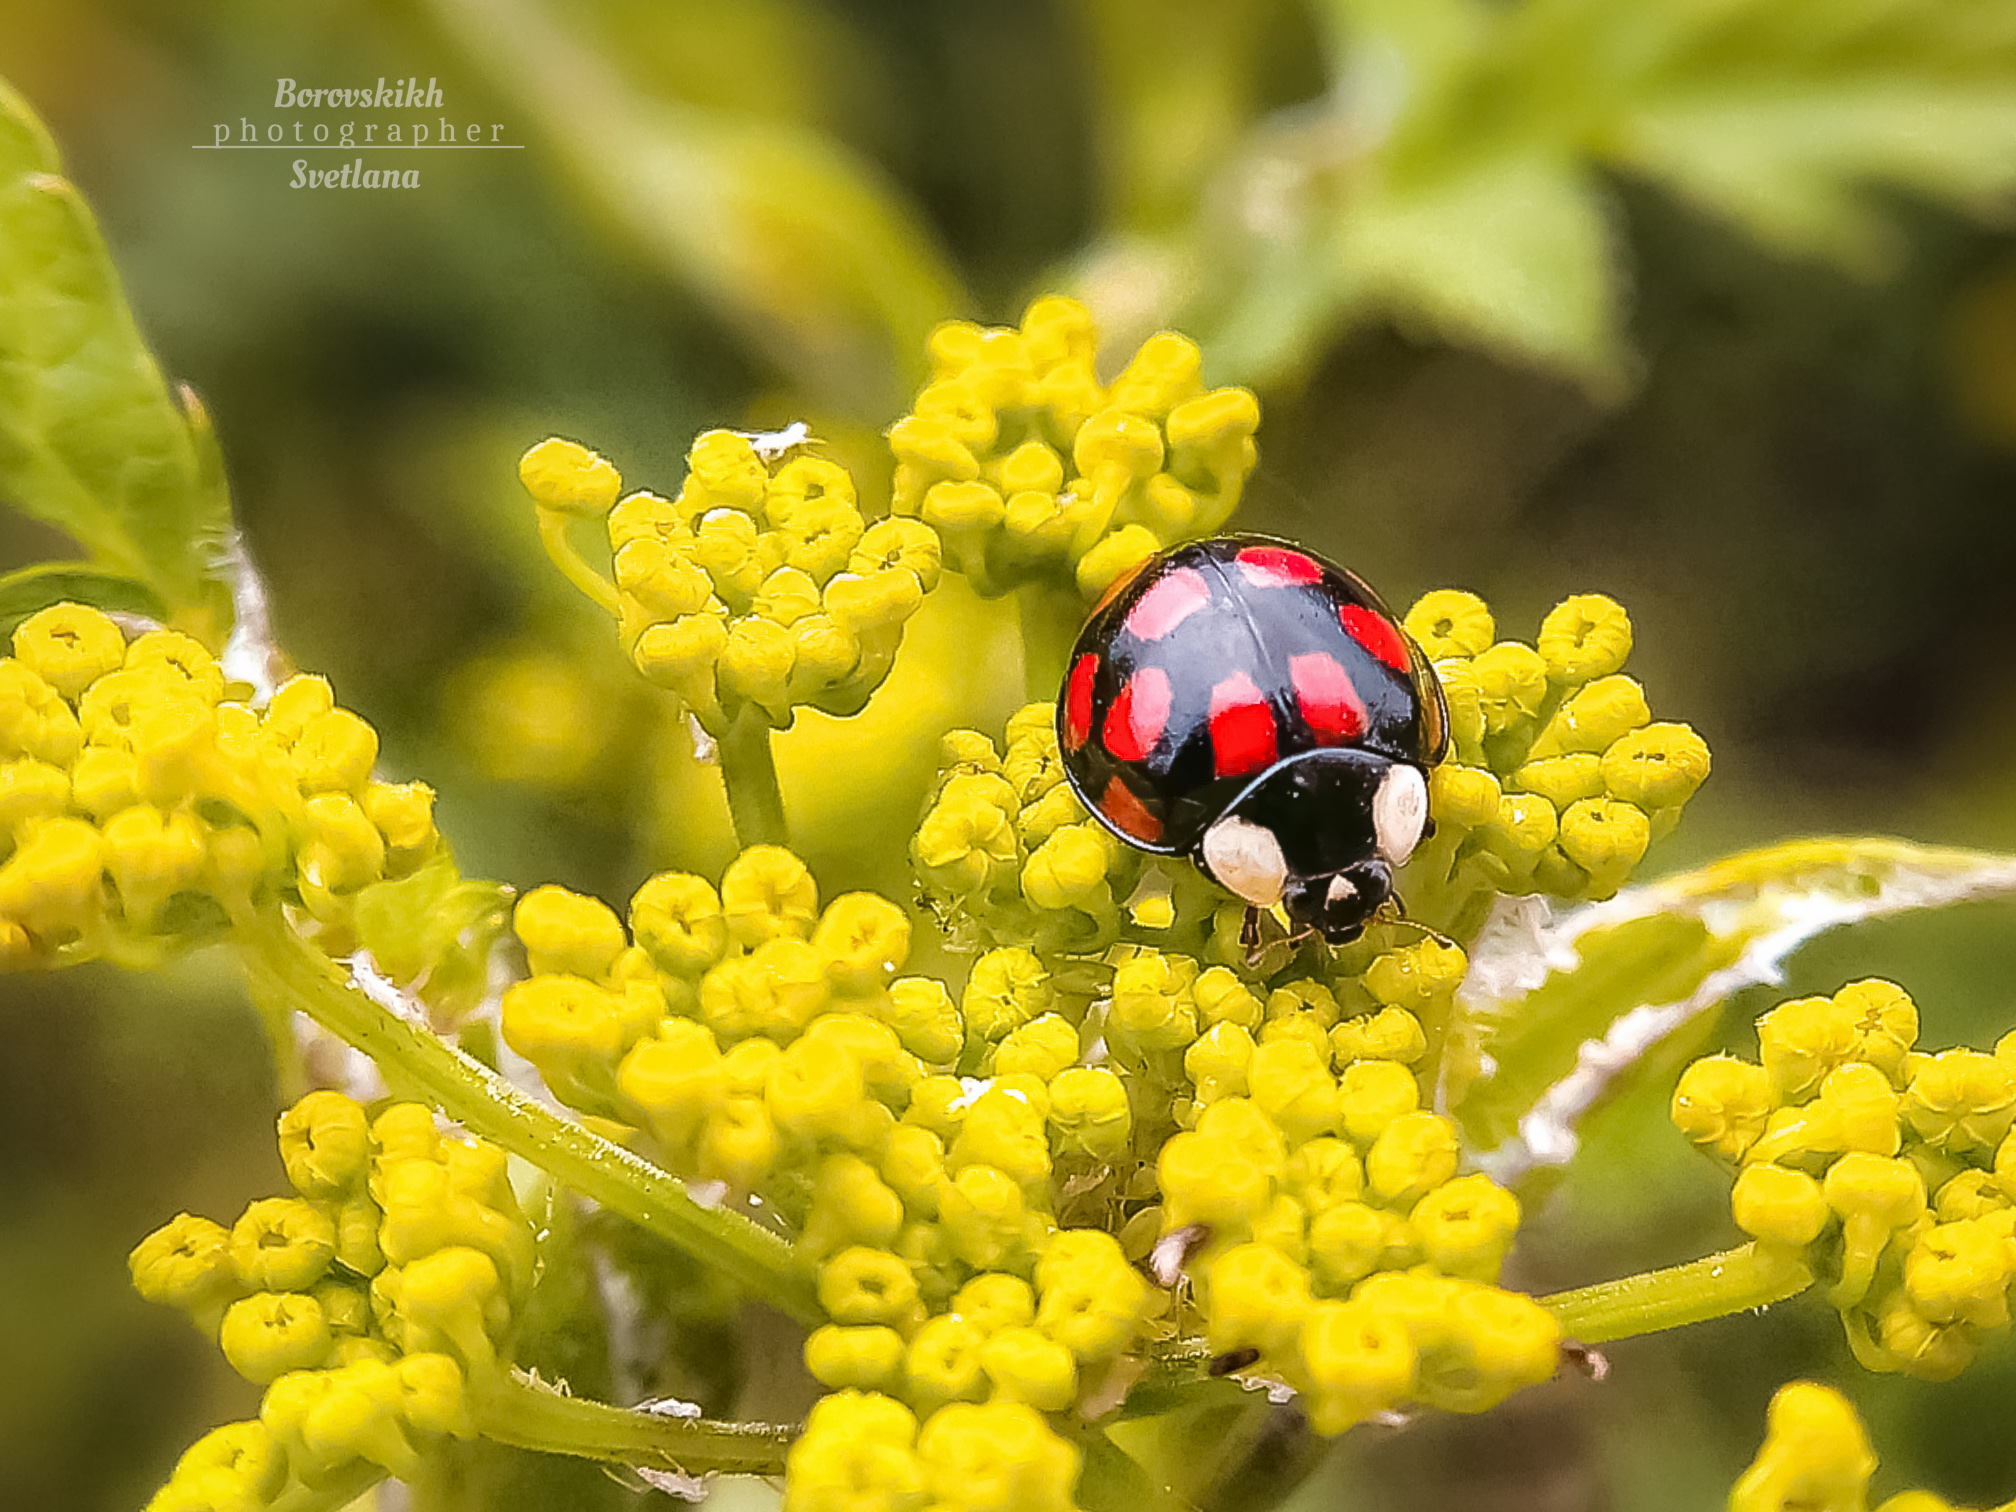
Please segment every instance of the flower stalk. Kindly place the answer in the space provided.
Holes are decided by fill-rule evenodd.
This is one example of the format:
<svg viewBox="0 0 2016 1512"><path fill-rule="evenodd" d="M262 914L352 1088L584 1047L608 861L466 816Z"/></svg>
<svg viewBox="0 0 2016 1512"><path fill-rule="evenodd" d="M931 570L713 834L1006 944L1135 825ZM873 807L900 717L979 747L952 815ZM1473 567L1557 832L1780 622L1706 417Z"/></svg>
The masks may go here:
<svg viewBox="0 0 2016 1512"><path fill-rule="evenodd" d="M1813 1273L1797 1256L1753 1243L1678 1266L1642 1273L1538 1299L1558 1319L1565 1335L1583 1344L1599 1344L1679 1327L1770 1305L1801 1293L1813 1285Z"/></svg>
<svg viewBox="0 0 2016 1512"><path fill-rule="evenodd" d="M746 707L730 721L718 739L719 766L738 843L743 848L764 844L784 846L789 844L784 806L772 751L770 725L754 707Z"/></svg>
<svg viewBox="0 0 2016 1512"><path fill-rule="evenodd" d="M471 1383L469 1403L473 1419L482 1437L515 1447L698 1475L704 1473L782 1475L788 1448L798 1432L794 1426L751 1422L728 1422L663 1415L574 1397L515 1374L499 1372Z"/></svg>
<svg viewBox="0 0 2016 1512"><path fill-rule="evenodd" d="M786 1242L737 1214L696 1203L676 1177L527 1097L489 1069L425 1029L372 1002L348 983L339 969L275 917L241 935L242 953L255 990L282 997L346 1043L370 1056L396 1086L434 1103L464 1126L711 1267L717 1267L759 1297L802 1323L822 1321L812 1278L797 1262Z"/></svg>

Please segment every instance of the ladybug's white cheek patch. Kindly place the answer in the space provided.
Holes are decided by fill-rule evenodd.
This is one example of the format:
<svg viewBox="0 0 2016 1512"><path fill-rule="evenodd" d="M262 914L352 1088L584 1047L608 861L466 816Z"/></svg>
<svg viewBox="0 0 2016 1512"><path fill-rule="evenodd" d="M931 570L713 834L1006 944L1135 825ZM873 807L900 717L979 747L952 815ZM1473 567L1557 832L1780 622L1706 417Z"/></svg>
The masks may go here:
<svg viewBox="0 0 2016 1512"><path fill-rule="evenodd" d="M1265 907L1280 901L1287 876L1287 865L1279 844L1272 832L1243 819L1228 816L1217 821L1205 832L1200 850L1208 871L1220 883L1250 903Z"/></svg>
<svg viewBox="0 0 2016 1512"><path fill-rule="evenodd" d="M1396 762L1389 768L1374 795L1372 808L1378 853L1395 866L1403 864L1411 855L1423 832L1428 815L1428 792L1422 773L1415 766Z"/></svg>

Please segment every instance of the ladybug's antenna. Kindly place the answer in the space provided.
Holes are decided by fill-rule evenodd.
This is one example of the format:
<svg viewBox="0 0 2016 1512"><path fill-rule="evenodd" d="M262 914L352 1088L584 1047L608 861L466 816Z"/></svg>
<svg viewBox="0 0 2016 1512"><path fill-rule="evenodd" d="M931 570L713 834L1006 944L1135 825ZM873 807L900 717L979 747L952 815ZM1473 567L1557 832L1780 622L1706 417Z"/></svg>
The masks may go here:
<svg viewBox="0 0 2016 1512"><path fill-rule="evenodd" d="M1454 940L1432 927L1407 917L1404 908L1396 896L1390 896L1380 906L1373 916L1375 922L1409 928L1417 932L1420 937L1430 939L1445 947L1460 948Z"/></svg>

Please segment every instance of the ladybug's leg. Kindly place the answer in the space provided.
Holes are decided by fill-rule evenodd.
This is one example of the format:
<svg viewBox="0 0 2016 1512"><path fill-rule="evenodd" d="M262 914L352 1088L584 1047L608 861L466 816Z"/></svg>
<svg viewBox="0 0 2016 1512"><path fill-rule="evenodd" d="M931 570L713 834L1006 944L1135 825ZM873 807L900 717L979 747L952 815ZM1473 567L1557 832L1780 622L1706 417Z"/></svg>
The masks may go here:
<svg viewBox="0 0 2016 1512"><path fill-rule="evenodd" d="M1245 912L1239 936L1239 944L1246 953L1249 966L1256 964L1255 957L1261 947L1261 918L1263 911L1257 905L1249 905Z"/></svg>

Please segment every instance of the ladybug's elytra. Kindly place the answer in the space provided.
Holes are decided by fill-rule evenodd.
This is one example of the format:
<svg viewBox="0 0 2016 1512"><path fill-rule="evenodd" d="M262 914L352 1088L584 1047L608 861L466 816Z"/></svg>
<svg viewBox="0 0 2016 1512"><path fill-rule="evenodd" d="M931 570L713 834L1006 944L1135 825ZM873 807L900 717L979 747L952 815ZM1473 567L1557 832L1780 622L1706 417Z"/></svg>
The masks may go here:
<svg viewBox="0 0 2016 1512"><path fill-rule="evenodd" d="M1428 824L1427 772L1446 754L1448 716L1433 669L1374 592L1357 577L1296 545L1243 534L1189 544L1156 556L1110 591L1078 636L1058 706L1057 727L1065 770L1076 793L1101 822L1128 843L1152 853L1189 856L1207 875L1259 909L1281 904L1294 923L1339 944L1355 938L1392 893L1394 870L1408 859Z"/></svg>

